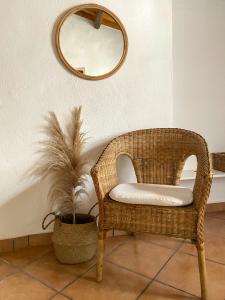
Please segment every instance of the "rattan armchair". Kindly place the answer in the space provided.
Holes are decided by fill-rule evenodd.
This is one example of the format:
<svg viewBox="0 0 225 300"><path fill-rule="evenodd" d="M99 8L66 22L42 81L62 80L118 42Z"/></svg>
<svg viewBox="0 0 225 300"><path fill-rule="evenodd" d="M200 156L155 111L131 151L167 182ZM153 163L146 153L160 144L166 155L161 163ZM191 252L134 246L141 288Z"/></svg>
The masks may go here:
<svg viewBox="0 0 225 300"><path fill-rule="evenodd" d="M209 155L207 145L205 141L199 134L182 129L168 128L160 129L147 129L130 132L113 139L105 149L91 172L99 202L99 228L97 258L97 282L102 280L104 242L106 231L112 229L125 230L131 232L146 232L191 240L197 246L201 287L202 299L207 299L206 274L204 243L204 221L205 209L211 185L212 176ZM131 204L121 203L113 200L109 197L109 193L118 183L116 167L116 160L121 153L129 156L132 161L136 175L138 183L148 183L172 185L178 185L184 164L187 158L192 155L197 156L197 171L195 183L193 191L193 204L186 206L174 207L150 205Z"/></svg>

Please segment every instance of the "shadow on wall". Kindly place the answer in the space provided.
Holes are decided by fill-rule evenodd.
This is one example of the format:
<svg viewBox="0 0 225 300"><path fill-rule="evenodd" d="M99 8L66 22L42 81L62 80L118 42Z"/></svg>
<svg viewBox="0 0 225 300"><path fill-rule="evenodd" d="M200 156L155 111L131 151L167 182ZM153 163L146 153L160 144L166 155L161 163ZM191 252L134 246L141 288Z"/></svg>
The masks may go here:
<svg viewBox="0 0 225 300"><path fill-rule="evenodd" d="M51 207L50 203L47 198L48 190L49 186L48 181L42 181L33 184L23 191L9 199L4 203L0 207L0 239L4 239L11 238L33 234L39 233L43 232L41 225L43 219L45 215L51 211ZM97 201L97 199L92 181L90 176L88 181L88 185L87 187L89 195L89 199L85 199L81 206L79 208L79 212L87 212L92 205ZM85 154L92 166L106 145L106 143L103 143L89 150ZM93 210L93 214L97 214L97 209ZM49 227L46 231L51 231L53 227Z"/></svg>
<svg viewBox="0 0 225 300"><path fill-rule="evenodd" d="M43 232L41 225L44 216L51 211L51 205L47 198L48 190L49 186L48 181L42 181L34 184L20 193L16 195L0 206L0 239L5 239L39 233ZM118 158L117 165L117 171L119 176L119 182L136 182L136 179L132 163L128 157L123 155ZM89 177L87 187L89 198L84 199L78 210L80 212L87 212L92 205L96 203L97 199L93 183L91 177ZM96 146L88 150L85 154L92 167L105 147L109 142L108 138L107 141ZM98 209L97 207L92 211L93 215L98 215ZM52 227L48 227L47 232L52 231Z"/></svg>
<svg viewBox="0 0 225 300"><path fill-rule="evenodd" d="M38 233L42 231L41 226L41 221L44 216L49 208L49 203L46 201L48 186L46 182L42 182L40 183L36 183L31 186L19 194L10 199L4 204L1 206L0 213L0 239L3 239L21 236L34 233Z"/></svg>

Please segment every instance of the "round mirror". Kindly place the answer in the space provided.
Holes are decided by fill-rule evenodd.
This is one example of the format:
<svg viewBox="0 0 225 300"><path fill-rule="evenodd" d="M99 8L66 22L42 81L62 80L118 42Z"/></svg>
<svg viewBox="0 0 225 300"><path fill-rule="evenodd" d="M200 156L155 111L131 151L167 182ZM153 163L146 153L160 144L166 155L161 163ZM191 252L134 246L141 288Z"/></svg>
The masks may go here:
<svg viewBox="0 0 225 300"><path fill-rule="evenodd" d="M74 7L68 11L61 17L57 26L56 35L56 48L59 56L65 66L74 74L85 79L96 80L103 79L112 75L121 67L127 55L128 43L127 35L124 27L120 20L109 10L97 4L85 4Z"/></svg>

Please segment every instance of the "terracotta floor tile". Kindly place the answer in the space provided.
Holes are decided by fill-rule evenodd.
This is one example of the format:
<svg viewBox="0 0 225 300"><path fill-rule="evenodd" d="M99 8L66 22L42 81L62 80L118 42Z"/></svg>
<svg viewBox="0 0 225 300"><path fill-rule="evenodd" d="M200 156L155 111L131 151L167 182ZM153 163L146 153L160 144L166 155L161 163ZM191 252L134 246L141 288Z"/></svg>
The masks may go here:
<svg viewBox="0 0 225 300"><path fill-rule="evenodd" d="M134 239L133 237L129 236L117 236L113 237L110 237L106 238L105 243L105 252L104 250L105 255L107 255L117 247L121 244L122 244Z"/></svg>
<svg viewBox="0 0 225 300"><path fill-rule="evenodd" d="M194 295L200 296L200 285L198 267L197 257L186 254L179 251L168 263L156 279L177 288L190 293ZM225 300L225 266L215 263L207 261L208 284L209 300Z"/></svg>
<svg viewBox="0 0 225 300"><path fill-rule="evenodd" d="M206 233L213 234L218 236L225 237L225 220L221 219L206 217L205 222L205 229Z"/></svg>
<svg viewBox="0 0 225 300"><path fill-rule="evenodd" d="M48 246L41 246L37 247L33 247L22 249L12 252L4 253L0 255L1 258L6 261L16 266L21 268L23 267L42 256L46 253L50 251L51 248Z"/></svg>
<svg viewBox="0 0 225 300"><path fill-rule="evenodd" d="M125 236L129 235L129 232L121 230L114 230L114 236ZM107 237L112 237L113 235L113 230L109 230L107 233Z"/></svg>
<svg viewBox="0 0 225 300"><path fill-rule="evenodd" d="M222 237L212 235L210 234L206 234L205 239L205 244L206 258L225 264L225 238L220 238ZM197 251L195 245L194 245L189 242L185 242L180 249L181 251L192 254L197 256Z"/></svg>
<svg viewBox="0 0 225 300"><path fill-rule="evenodd" d="M137 234L134 236L138 239L140 239L147 242L151 242L159 245L173 249L177 249L180 244L184 240L175 238L164 236L158 235L154 235L146 233L139 233L141 234Z"/></svg>
<svg viewBox="0 0 225 300"><path fill-rule="evenodd" d="M192 296L184 292L178 290L174 288L166 286L157 282L153 282L149 287L138 300L173 300L171 299L178 300L190 300L199 299L198 297Z"/></svg>
<svg viewBox="0 0 225 300"><path fill-rule="evenodd" d="M95 264L95 259L92 259L91 261L84 263L73 265L68 265L62 264L56 260L53 251L40 259L31 264L24 270L29 273L43 282L57 290L61 290L63 288L74 279L78 276L82 274L93 265Z"/></svg>
<svg viewBox="0 0 225 300"><path fill-rule="evenodd" d="M207 216L213 218L225 219L225 211L217 211L219 212L215 212L207 213Z"/></svg>
<svg viewBox="0 0 225 300"><path fill-rule="evenodd" d="M37 281L22 273L17 273L15 274L10 276L0 281L0 299L9 300L47 300L52 296L53 296L55 292L43 285Z"/></svg>
<svg viewBox="0 0 225 300"><path fill-rule="evenodd" d="M120 246L111 254L107 258L107 260L124 267L142 274L149 277L153 278L163 265L174 251L163 247L142 241L138 240L134 240L124 244Z"/></svg>
<svg viewBox="0 0 225 300"><path fill-rule="evenodd" d="M149 280L144 277L131 272L121 268L109 263L105 263L104 268L103 282L97 283L95 279L96 271L95 273L95 268L93 268L81 278L72 284L63 291L64 294L67 295L73 299L80 300L134 300L148 284Z"/></svg>
<svg viewBox="0 0 225 300"><path fill-rule="evenodd" d="M3 262L4 261L0 261L0 280L4 278L4 277L12 274L16 272L17 272L17 270L13 268L13 267L8 264Z"/></svg>
<svg viewBox="0 0 225 300"><path fill-rule="evenodd" d="M50 299L53 300L66 300L71 299L67 297L60 294L58 294L52 298Z"/></svg>

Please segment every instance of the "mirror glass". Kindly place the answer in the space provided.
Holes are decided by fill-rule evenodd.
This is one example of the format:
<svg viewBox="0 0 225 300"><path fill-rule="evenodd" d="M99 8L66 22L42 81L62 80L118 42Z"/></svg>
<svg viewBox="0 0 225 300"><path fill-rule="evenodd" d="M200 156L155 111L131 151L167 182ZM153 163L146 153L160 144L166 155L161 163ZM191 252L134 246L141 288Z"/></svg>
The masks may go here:
<svg viewBox="0 0 225 300"><path fill-rule="evenodd" d="M81 77L90 77L102 79L98 77L107 77L107 74L112 73L118 68L125 58L127 49L126 48L127 44L125 40L126 38L126 33L121 23L117 18L115 19L109 12L97 7L88 8L85 4L84 7L78 10L75 9L69 12L62 20L58 34L58 46L61 58L67 67Z"/></svg>

